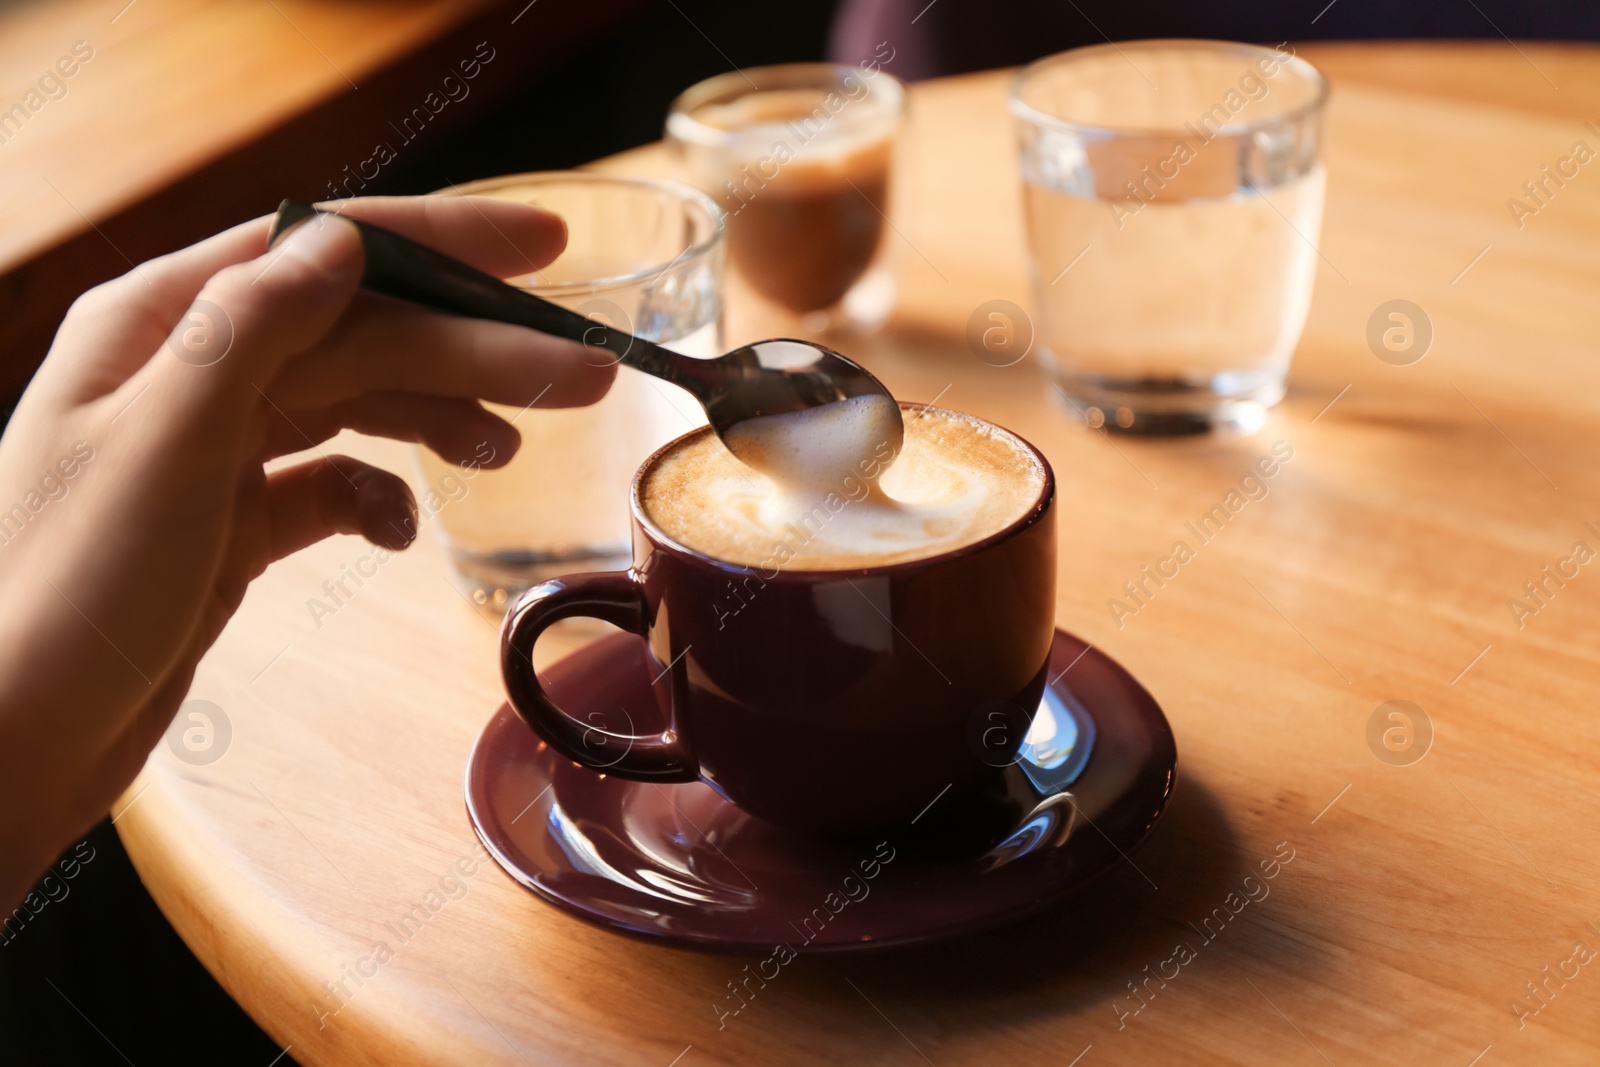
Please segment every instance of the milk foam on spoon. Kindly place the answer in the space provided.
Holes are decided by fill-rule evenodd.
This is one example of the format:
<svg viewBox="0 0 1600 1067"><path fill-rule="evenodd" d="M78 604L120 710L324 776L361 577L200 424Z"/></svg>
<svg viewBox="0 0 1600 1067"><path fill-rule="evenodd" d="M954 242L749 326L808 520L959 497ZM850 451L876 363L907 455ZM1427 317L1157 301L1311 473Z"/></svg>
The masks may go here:
<svg viewBox="0 0 1600 1067"><path fill-rule="evenodd" d="M723 443L742 463L769 478L777 496L801 497L843 488L852 476L873 485L894 460L902 420L894 400L882 395L863 395L833 403L776 415L760 416L740 422L725 433Z"/></svg>

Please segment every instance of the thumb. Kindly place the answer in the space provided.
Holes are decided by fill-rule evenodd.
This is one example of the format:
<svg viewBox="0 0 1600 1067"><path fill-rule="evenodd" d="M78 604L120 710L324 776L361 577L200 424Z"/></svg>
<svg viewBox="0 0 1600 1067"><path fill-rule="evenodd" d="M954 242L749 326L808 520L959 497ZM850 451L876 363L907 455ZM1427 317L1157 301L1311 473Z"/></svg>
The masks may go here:
<svg viewBox="0 0 1600 1067"><path fill-rule="evenodd" d="M170 336L166 345L177 358L168 362L167 374L177 379L174 389L211 411L234 419L237 408L225 401L232 399L254 404L288 358L315 345L333 328L357 292L364 262L359 235L351 223L332 215L320 215L294 228L277 246L258 258L223 268L206 283Z"/></svg>

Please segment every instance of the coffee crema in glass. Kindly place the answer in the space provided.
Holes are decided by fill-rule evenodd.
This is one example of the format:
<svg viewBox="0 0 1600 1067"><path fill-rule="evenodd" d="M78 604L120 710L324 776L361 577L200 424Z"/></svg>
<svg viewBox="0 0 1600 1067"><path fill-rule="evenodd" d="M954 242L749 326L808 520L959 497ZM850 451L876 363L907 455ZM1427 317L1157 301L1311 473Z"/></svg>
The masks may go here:
<svg viewBox="0 0 1600 1067"><path fill-rule="evenodd" d="M886 315L893 284L877 262L884 244L894 137L903 116L903 89L895 79L874 68L797 63L718 76L688 90L674 103L666 131L687 164L692 180L720 203L729 216L728 249L735 270L759 296L790 315L829 317L835 308L857 326Z"/></svg>
<svg viewBox="0 0 1600 1067"><path fill-rule="evenodd" d="M1038 502L1047 474L1031 449L1012 433L970 416L937 409L903 408L905 436L898 457L885 444L862 457L830 454L829 441L856 438L835 423L841 420L871 424L872 408L839 404L816 410L811 423L789 418L760 472L741 462L709 430L687 436L657 455L640 475L639 498L645 516L673 541L709 557L746 566L808 570L847 570L927 558L981 541L1024 517Z"/></svg>

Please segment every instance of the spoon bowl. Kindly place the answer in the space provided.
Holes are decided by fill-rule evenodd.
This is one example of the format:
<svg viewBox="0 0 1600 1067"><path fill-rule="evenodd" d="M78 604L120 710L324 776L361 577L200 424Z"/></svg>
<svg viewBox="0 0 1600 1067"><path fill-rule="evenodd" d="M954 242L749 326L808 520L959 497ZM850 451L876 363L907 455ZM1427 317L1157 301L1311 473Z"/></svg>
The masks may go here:
<svg viewBox="0 0 1600 1067"><path fill-rule="evenodd" d="M880 397L885 402L880 410L894 412L891 425L882 427L879 434L896 454L903 443L903 426L896 403L882 383L854 361L826 347L808 341L793 339L771 339L744 346L708 363L718 364L722 386L704 403L711 426L738 456L743 448L734 428L757 418L800 413L864 397Z"/></svg>

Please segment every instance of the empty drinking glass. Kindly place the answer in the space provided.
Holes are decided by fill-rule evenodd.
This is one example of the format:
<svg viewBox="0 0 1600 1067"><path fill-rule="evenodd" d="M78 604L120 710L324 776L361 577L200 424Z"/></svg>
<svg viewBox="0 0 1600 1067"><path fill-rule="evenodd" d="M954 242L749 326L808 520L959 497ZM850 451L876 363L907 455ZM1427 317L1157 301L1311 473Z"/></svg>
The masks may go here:
<svg viewBox="0 0 1600 1067"><path fill-rule="evenodd" d="M703 410L687 393L642 374L622 369L606 398L587 408L528 411L488 405L517 426L523 440L517 457L498 471L455 467L420 449L416 452L424 489L418 496L425 520L434 519L459 583L477 602L501 608L522 589L550 577L578 570L621 569L630 559L628 492L633 474L650 452L706 420ZM449 195L485 196L539 205L564 217L569 235L564 252L544 270L507 280L556 303L690 356L709 357L723 354L722 278L724 218L713 200L679 183L579 172L512 175L453 187Z"/></svg>

